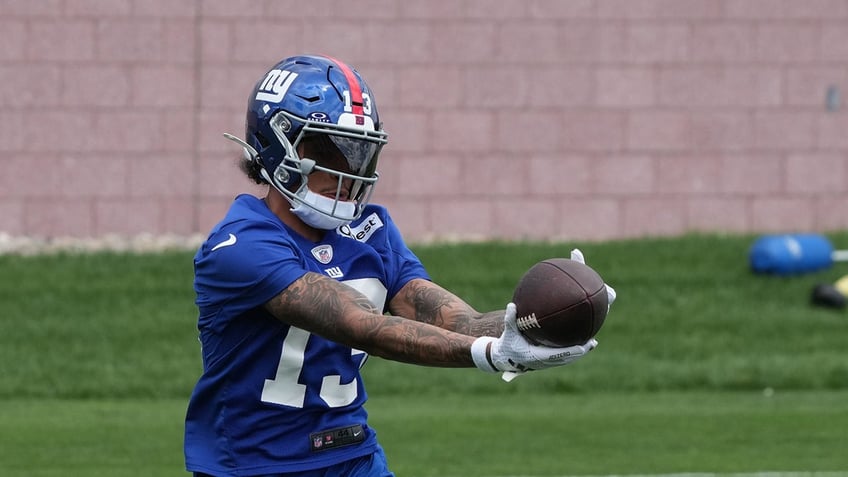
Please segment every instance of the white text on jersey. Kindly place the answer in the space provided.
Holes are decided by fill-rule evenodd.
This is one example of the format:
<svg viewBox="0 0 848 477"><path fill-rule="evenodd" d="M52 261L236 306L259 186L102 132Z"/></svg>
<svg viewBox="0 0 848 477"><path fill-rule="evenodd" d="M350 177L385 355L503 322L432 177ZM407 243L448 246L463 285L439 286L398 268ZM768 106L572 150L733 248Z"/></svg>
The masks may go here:
<svg viewBox="0 0 848 477"><path fill-rule="evenodd" d="M340 267L336 266L337 267L331 267L324 270L327 275L332 278L337 279L342 278L344 275Z"/></svg>
<svg viewBox="0 0 848 477"><path fill-rule="evenodd" d="M365 242L379 229L384 225L376 213L373 213L355 227L351 227L346 225L339 228L339 233L354 239L360 242Z"/></svg>

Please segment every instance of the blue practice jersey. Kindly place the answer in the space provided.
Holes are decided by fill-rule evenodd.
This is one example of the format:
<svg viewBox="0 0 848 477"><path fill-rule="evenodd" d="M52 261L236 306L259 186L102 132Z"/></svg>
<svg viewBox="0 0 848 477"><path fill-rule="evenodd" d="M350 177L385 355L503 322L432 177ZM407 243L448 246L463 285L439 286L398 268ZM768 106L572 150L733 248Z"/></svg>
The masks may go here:
<svg viewBox="0 0 848 477"><path fill-rule="evenodd" d="M409 250L384 207L369 205L358 221L325 234L323 241L314 244L291 231L257 197L242 195L237 197L223 221L216 225L195 256L195 291L204 371L195 388L188 407L185 430L186 467L190 471L239 476L300 471L328 466L374 452L378 447L375 433L367 424L367 414L363 406L367 398L360 373L367 353L319 337L276 319L263 309L264 304L310 270L334 278L364 293L378 309L385 311L387 302L411 279L428 277L418 258Z"/></svg>

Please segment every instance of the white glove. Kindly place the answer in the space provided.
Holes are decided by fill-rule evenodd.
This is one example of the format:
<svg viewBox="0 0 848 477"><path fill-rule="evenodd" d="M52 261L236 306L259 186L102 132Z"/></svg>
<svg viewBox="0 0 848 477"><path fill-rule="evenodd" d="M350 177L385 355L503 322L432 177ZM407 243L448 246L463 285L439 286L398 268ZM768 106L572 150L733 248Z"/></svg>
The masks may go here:
<svg viewBox="0 0 848 477"><path fill-rule="evenodd" d="M483 371L495 373L503 371L503 379L508 382L524 372L565 365L573 362L582 357L597 346L597 340L591 339L582 345L559 348L534 345L527 341L519 331L516 324L516 306L512 303L508 303L504 318L504 330L500 338L488 337L479 337L473 343L471 349L472 358L476 366Z"/></svg>
<svg viewBox="0 0 848 477"><path fill-rule="evenodd" d="M609 311L609 307L612 305L616 298L616 291L611 287L605 283L605 286L608 298L608 313ZM585 259L582 252L578 249L572 249L570 259L576 261L585 265Z"/></svg>

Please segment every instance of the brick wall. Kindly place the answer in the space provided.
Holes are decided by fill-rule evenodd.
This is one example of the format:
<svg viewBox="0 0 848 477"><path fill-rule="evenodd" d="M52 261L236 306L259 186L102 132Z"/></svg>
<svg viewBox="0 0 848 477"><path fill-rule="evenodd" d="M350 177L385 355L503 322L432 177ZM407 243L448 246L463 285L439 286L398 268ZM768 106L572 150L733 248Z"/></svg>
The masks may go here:
<svg viewBox="0 0 848 477"><path fill-rule="evenodd" d="M381 178L374 200L388 205L409 240L457 238L605 239L702 231L756 232L848 229L848 0L415 0L311 1L281 0L0 0L0 233L41 237L203 233L217 220L238 191L259 192L234 166L239 150L220 136L223 131L243 134L244 106L253 83L275 61L296 53L324 53L345 60L363 73L373 90L391 140L381 159Z"/></svg>

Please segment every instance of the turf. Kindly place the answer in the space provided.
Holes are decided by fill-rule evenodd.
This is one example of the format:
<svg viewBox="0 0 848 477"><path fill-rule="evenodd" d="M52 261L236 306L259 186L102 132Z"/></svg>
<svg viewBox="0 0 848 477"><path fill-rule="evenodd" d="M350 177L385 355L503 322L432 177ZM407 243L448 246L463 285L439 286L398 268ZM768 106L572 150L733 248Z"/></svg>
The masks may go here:
<svg viewBox="0 0 848 477"><path fill-rule="evenodd" d="M620 294L598 338L601 346L588 358L560 370L532 373L509 384L475 370L441 370L404 365L372 358L363 369L371 398L369 409L398 476L473 475L485 476L775 471L846 471L848 362L844 344L848 331L848 311L810 306L809 295L815 283L831 282L848 273L844 263L820 272L791 277L756 276L748 270L747 251L753 236L694 235L671 239L651 239L590 243L493 243L414 246L436 281L460 294L481 310L503 308L518 277L538 259L565 255L578 245L592 264ZM200 368L192 287L191 252L174 251L155 254L109 253L0 256L0 361L0 468L5 475L182 475L181 431L184 407ZM848 243L847 232L830 234L834 243Z"/></svg>
<svg viewBox="0 0 848 477"><path fill-rule="evenodd" d="M396 475L407 477L438 477L547 476L674 473L802 472L848 470L848 433L848 392L797 392L777 393L688 391L683 393L595 393L583 395L470 396L448 392L438 399L428 396L373 396L369 403L372 426L376 428ZM0 465L4 475L35 477L77 475L112 477L183 475L181 442L184 399L140 400L4 400L0 412Z"/></svg>
<svg viewBox="0 0 848 477"><path fill-rule="evenodd" d="M452 394L440 400L374 398L372 421L384 442L390 461L398 475L435 476L473 476L522 475L545 476L713 472L720 473L770 470L793 471L828 471L848 469L848 456L839 449L847 449L848 394L841 392L775 394L767 398L761 393L733 392L729 393L689 392L683 393L560 395L534 395L506 399L496 396L466 397Z"/></svg>

